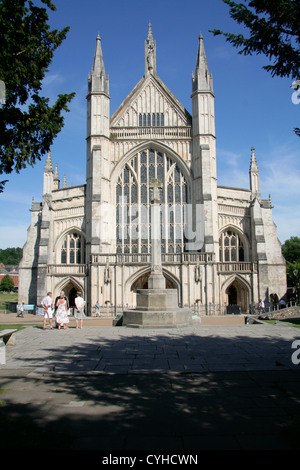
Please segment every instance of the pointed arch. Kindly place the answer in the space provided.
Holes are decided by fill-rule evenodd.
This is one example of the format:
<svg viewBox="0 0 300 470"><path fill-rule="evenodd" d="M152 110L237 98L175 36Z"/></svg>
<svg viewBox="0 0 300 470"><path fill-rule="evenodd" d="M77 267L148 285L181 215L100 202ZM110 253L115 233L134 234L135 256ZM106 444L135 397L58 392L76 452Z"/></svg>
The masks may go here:
<svg viewBox="0 0 300 470"><path fill-rule="evenodd" d="M57 264L85 264L85 235L77 226L72 226L60 234L55 244L55 258Z"/></svg>
<svg viewBox="0 0 300 470"><path fill-rule="evenodd" d="M240 229L240 228L232 224L228 224L222 228L219 232L219 258L221 262L241 262L249 260L250 252L250 246L249 241L247 237Z"/></svg>
<svg viewBox="0 0 300 470"><path fill-rule="evenodd" d="M125 289L132 290L143 288L147 288L147 282L151 272L149 266L145 266L132 274L126 281L125 285ZM166 280L166 288L178 289L176 290L180 293L180 284L179 279L175 276L169 271L163 267L163 274Z"/></svg>
<svg viewBox="0 0 300 470"><path fill-rule="evenodd" d="M137 155L137 154L149 149L154 149L155 151L163 153L169 156L169 158L175 162L183 173L188 185L189 190L189 194L191 194L192 188L192 178L190 169L184 160L180 156L179 154L169 147L163 143L152 140L148 140L131 149L127 152L115 166L112 171L110 178L112 182L112 186L114 186L122 169L125 165L128 162Z"/></svg>
<svg viewBox="0 0 300 470"><path fill-rule="evenodd" d="M69 276L60 280L57 284L54 289L54 294L53 299L54 299L59 295L61 291L64 291L66 296L67 297L69 301L69 305L71 308L74 307L74 300L76 296L75 293L78 291L82 292L82 296L85 297L85 290L83 282L82 283L77 279L71 276Z"/></svg>
<svg viewBox="0 0 300 470"><path fill-rule="evenodd" d="M227 306L231 305L235 305L240 307L242 312L248 311L251 295L251 286L249 282L239 274L235 274L228 277L223 283L221 287L221 300L222 304ZM237 292L233 293L233 288ZM235 295L235 303L233 299Z"/></svg>
<svg viewBox="0 0 300 470"><path fill-rule="evenodd" d="M185 162L172 150L160 143L148 141L130 150L116 166L111 177L114 194L114 205L116 209L116 249L118 253L149 253L151 248L151 200L150 193L151 181L154 177L162 182L161 198L161 229L162 253L177 253L185 251L185 212L184 208L191 198L191 176L190 171Z"/></svg>

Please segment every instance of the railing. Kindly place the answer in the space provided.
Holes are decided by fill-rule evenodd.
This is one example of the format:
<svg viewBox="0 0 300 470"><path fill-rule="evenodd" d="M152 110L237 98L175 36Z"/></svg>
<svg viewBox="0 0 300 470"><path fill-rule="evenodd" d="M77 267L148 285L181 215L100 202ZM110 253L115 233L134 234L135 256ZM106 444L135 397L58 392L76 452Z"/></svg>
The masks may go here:
<svg viewBox="0 0 300 470"><path fill-rule="evenodd" d="M128 265L132 264L147 265L151 265L151 255L138 253L136 254L106 254L91 254L91 261L93 265L105 265L108 263L111 265ZM169 254L162 254L162 263L166 265L169 264L176 265L185 264L199 264L214 263L214 255L211 253L171 253ZM72 265L68 264L53 264L47 266L47 275L74 275L85 276L87 272L87 265L83 264L76 264ZM226 263L217 263L217 269L218 273L230 273L234 272L245 273L257 272L257 266L255 263L247 262L228 262Z"/></svg>
<svg viewBox="0 0 300 470"><path fill-rule="evenodd" d="M257 270L257 265L256 263L246 262L225 262L223 263L218 263L218 272L220 273L235 272L248 272L246 273L252 272L256 272Z"/></svg>
<svg viewBox="0 0 300 470"><path fill-rule="evenodd" d="M128 253L124 254L93 254L91 260L93 264L101 264L103 265L108 263L113 265L117 264L151 264L151 254L134 253ZM212 253L190 253L174 253L162 254L162 264L177 264L188 263L195 264L200 263L213 262L214 256Z"/></svg>
<svg viewBox="0 0 300 470"><path fill-rule="evenodd" d="M59 264L54 265L48 265L47 268L47 274L50 275L78 275L82 276L86 275L87 270L87 266L84 264L76 264L72 265L66 264Z"/></svg>
<svg viewBox="0 0 300 470"><path fill-rule="evenodd" d="M114 127L116 128L111 128L111 134L110 136L111 140L124 139L141 139L145 138L166 139L187 139L191 139L191 127L124 127L120 128Z"/></svg>

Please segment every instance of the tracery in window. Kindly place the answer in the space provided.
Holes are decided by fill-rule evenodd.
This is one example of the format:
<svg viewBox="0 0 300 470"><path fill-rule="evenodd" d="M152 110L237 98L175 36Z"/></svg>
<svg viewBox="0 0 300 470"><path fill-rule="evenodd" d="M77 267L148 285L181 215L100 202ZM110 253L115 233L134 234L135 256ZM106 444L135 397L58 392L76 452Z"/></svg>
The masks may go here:
<svg viewBox="0 0 300 470"><path fill-rule="evenodd" d="M140 113L139 116L139 126L142 127L151 127L149 126L157 127L164 126L164 114L162 113Z"/></svg>
<svg viewBox="0 0 300 470"><path fill-rule="evenodd" d="M153 178L159 179L163 185L160 192L161 208L161 233L162 253L178 253L184 251L184 206L187 202L187 184L184 176L176 162L163 153L150 149L138 154L125 165L119 176L116 187L116 202L117 206L116 227L117 253L151 253L151 204L150 183Z"/></svg>
<svg viewBox="0 0 300 470"><path fill-rule="evenodd" d="M242 240L238 233L232 230L227 230L221 234L219 241L220 259L221 262L234 262L245 261L245 248Z"/></svg>
<svg viewBox="0 0 300 470"><path fill-rule="evenodd" d="M62 243L61 247L60 258L61 264L85 264L85 244L84 237L77 232L69 232L65 237Z"/></svg>

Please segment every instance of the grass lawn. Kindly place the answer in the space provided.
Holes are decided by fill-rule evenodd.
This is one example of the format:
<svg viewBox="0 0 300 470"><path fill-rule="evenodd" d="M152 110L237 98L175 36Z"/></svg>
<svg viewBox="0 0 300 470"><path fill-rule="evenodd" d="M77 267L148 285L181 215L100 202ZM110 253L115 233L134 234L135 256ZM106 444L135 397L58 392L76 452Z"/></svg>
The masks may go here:
<svg viewBox="0 0 300 470"><path fill-rule="evenodd" d="M279 320L274 319L270 320L262 320L266 323L272 324L283 323L287 323L295 327L300 327L300 318L289 318L291 319Z"/></svg>
<svg viewBox="0 0 300 470"><path fill-rule="evenodd" d="M10 302L18 302L18 293L12 293L0 292L0 310L7 310L7 303Z"/></svg>
<svg viewBox="0 0 300 470"><path fill-rule="evenodd" d="M20 330L24 328L26 326L23 324L0 324L0 332L1 330L10 329L15 329Z"/></svg>

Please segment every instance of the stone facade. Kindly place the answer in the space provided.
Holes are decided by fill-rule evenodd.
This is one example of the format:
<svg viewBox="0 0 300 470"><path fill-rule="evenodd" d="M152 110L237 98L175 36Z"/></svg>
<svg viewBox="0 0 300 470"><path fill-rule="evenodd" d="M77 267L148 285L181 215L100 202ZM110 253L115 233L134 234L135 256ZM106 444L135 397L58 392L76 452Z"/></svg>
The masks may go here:
<svg viewBox="0 0 300 470"><path fill-rule="evenodd" d="M51 155L48 155L44 171L44 185L42 202L32 202L32 219L19 268L19 302L39 304L47 291L52 291L54 297L63 289L73 305L76 290L81 291L87 302L87 314L95 315L95 303L99 303L101 313L111 315L136 306L136 290L147 288L150 271L151 221L150 185L153 177L161 181L161 228L163 273L166 279L166 288L177 289L179 306L194 308L200 315L226 314L228 304L238 306L240 312L248 312L249 304L262 298L268 301L270 293L276 293L280 297L286 293L286 269L272 216L272 201L262 199L259 184L259 173L254 147L251 152L249 189L240 189L217 186L215 122L213 80L208 68L203 39L200 35L191 93L192 115L187 111L156 74L156 45L150 24L145 43L145 74L114 114L110 116L109 78L105 70L100 36L97 40L92 71L88 79L86 185L68 188L65 181L60 185L57 166L53 169Z"/></svg>

